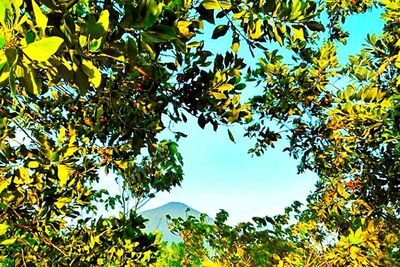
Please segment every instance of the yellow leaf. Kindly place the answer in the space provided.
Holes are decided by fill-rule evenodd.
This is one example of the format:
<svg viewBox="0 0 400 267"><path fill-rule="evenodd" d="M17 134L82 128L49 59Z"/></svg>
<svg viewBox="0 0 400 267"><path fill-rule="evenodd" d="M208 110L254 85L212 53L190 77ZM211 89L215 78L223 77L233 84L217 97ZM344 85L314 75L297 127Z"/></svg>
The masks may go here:
<svg viewBox="0 0 400 267"><path fill-rule="evenodd" d="M63 197L61 198L59 198L58 201L57 201L54 203L55 205L58 209L62 209L65 205L71 202L71 198Z"/></svg>
<svg viewBox="0 0 400 267"><path fill-rule="evenodd" d="M48 19L47 17L42 11L35 1L32 0L32 4L33 10L35 17L36 22L38 26L41 30L44 35L45 30L47 26Z"/></svg>
<svg viewBox="0 0 400 267"><path fill-rule="evenodd" d="M236 20L241 18L246 14L246 10L242 9L244 10L239 11L241 12L235 13L233 14L232 19Z"/></svg>
<svg viewBox="0 0 400 267"><path fill-rule="evenodd" d="M50 94L51 94L53 98L57 100L59 97L57 92L52 90L51 92L50 90Z"/></svg>
<svg viewBox="0 0 400 267"><path fill-rule="evenodd" d="M304 41L305 40L304 35L304 33L303 28L299 28L299 29L293 27L292 30L293 28L293 39L295 42L298 38L300 41Z"/></svg>
<svg viewBox="0 0 400 267"><path fill-rule="evenodd" d="M231 48L232 50L235 54L238 52L240 45L240 43L238 42L234 42L236 43L233 43Z"/></svg>
<svg viewBox="0 0 400 267"><path fill-rule="evenodd" d="M187 21L181 20L177 22L176 26L180 35L183 37L189 38L189 39L195 35L195 33L190 31L190 28L189 28L192 24L192 22L191 21Z"/></svg>
<svg viewBox="0 0 400 267"><path fill-rule="evenodd" d="M116 256L120 258L121 257L123 256L124 252L124 250L122 249L118 249L116 253Z"/></svg>
<svg viewBox="0 0 400 267"><path fill-rule="evenodd" d="M107 10L103 10L100 15L97 23L101 25L102 25L102 26L106 32L107 31L109 30L109 11Z"/></svg>
<svg viewBox="0 0 400 267"><path fill-rule="evenodd" d="M39 164L39 162L37 161L31 161L28 163L28 167L33 169L38 168Z"/></svg>
<svg viewBox="0 0 400 267"><path fill-rule="evenodd" d="M19 168L20 177L24 183L28 184L33 182L34 181L33 178L30 177L28 169L27 169L23 167Z"/></svg>
<svg viewBox="0 0 400 267"><path fill-rule="evenodd" d="M368 232L373 233L375 229L374 224L374 222L373 221L369 221L367 228Z"/></svg>
<svg viewBox="0 0 400 267"><path fill-rule="evenodd" d="M341 183L339 183L337 188L339 195L346 199L348 198L348 195L343 186Z"/></svg>
<svg viewBox="0 0 400 267"><path fill-rule="evenodd" d="M2 83L7 80L8 80L10 72L9 64L6 62L3 64L5 65L1 64L3 63L2 60L7 61L7 58L5 57L1 60L0 61L0 66L4 66L2 69L2 72L0 74L0 83ZM1 50L0 52L1 54Z"/></svg>
<svg viewBox="0 0 400 267"><path fill-rule="evenodd" d="M273 28L273 31L275 38L282 47L283 45L283 41L281 37L279 31L278 33L278 29L275 25Z"/></svg>
<svg viewBox="0 0 400 267"><path fill-rule="evenodd" d="M65 143L64 142L65 137L66 133L65 127L64 129L63 127L61 128L60 129L58 137L58 142L61 144Z"/></svg>
<svg viewBox="0 0 400 267"><path fill-rule="evenodd" d="M220 91L225 91L232 90L234 87L234 85L230 84L223 84L219 86L216 88L216 89Z"/></svg>
<svg viewBox="0 0 400 267"><path fill-rule="evenodd" d="M87 126L92 126L92 120L91 122L90 118L86 118L85 117L84 122Z"/></svg>
<svg viewBox="0 0 400 267"><path fill-rule="evenodd" d="M53 37L44 38L38 41L34 42L23 48L22 49L22 50L30 59L40 61L47 61L51 56L55 54L60 46L63 42L64 41L62 38L53 36Z"/></svg>
<svg viewBox="0 0 400 267"><path fill-rule="evenodd" d="M7 239L1 242L0 245L6 245L4 246L10 245L14 243L15 243L16 239L17 238L13 238L11 239Z"/></svg>
<svg viewBox="0 0 400 267"><path fill-rule="evenodd" d="M220 92L210 92L210 95L211 93L214 97L215 98L218 100L225 99L227 99L226 95Z"/></svg>
<svg viewBox="0 0 400 267"><path fill-rule="evenodd" d="M240 77L241 75L240 71L236 69L233 69L232 71L232 75L235 77Z"/></svg>
<svg viewBox="0 0 400 267"><path fill-rule="evenodd" d="M115 162L119 168L124 169L126 169L128 166L128 162L126 161L115 161Z"/></svg>
<svg viewBox="0 0 400 267"><path fill-rule="evenodd" d="M81 47L85 47L87 45L88 37L83 35L80 35L79 38L79 43Z"/></svg>
<svg viewBox="0 0 400 267"><path fill-rule="evenodd" d="M5 235L8 228L7 224L6 223L2 223L1 225L0 223L0 236Z"/></svg>
<svg viewBox="0 0 400 267"><path fill-rule="evenodd" d="M0 185L0 193L9 186L10 183L6 180L2 179L1 178Z"/></svg>
<svg viewBox="0 0 400 267"><path fill-rule="evenodd" d="M205 259L202 264L203 267L222 267L225 266L221 263L212 261L208 259Z"/></svg>
<svg viewBox="0 0 400 267"><path fill-rule="evenodd" d="M359 259L359 248L355 247L356 246L351 246L350 249L350 257L354 259Z"/></svg>
<svg viewBox="0 0 400 267"><path fill-rule="evenodd" d="M96 56L102 57L106 57L111 58L117 60L121 62L127 62L124 56L123 55L117 56L112 56L107 54L101 53Z"/></svg>
<svg viewBox="0 0 400 267"><path fill-rule="evenodd" d="M61 187L65 185L70 175L71 171L66 165L58 165L58 172L59 184Z"/></svg>
<svg viewBox="0 0 400 267"><path fill-rule="evenodd" d="M69 147L65 153L63 155L64 159L65 158L69 157L73 155L78 151L79 151L79 148L75 147Z"/></svg>
<svg viewBox="0 0 400 267"><path fill-rule="evenodd" d="M225 9L230 9L232 5L229 3L219 2L219 3L221 7L221 8L227 10Z"/></svg>
<svg viewBox="0 0 400 267"><path fill-rule="evenodd" d="M253 26L249 32L249 36L253 39L258 39L263 36L262 26L262 22L261 20L257 20L254 24L253 22ZM275 26L274 29L276 28Z"/></svg>
<svg viewBox="0 0 400 267"><path fill-rule="evenodd" d="M204 0L202 3L203 7L207 10L219 10L221 7L218 1L216 0Z"/></svg>
<svg viewBox="0 0 400 267"><path fill-rule="evenodd" d="M384 64L383 62L379 68L379 74L381 74L386 70L388 66L388 62L384 62Z"/></svg>
<svg viewBox="0 0 400 267"><path fill-rule="evenodd" d="M89 60L83 59L82 64L83 62L83 70L85 74L89 77L89 81L93 84L95 88L98 88L100 86L101 82L101 74L100 72L93 63Z"/></svg>

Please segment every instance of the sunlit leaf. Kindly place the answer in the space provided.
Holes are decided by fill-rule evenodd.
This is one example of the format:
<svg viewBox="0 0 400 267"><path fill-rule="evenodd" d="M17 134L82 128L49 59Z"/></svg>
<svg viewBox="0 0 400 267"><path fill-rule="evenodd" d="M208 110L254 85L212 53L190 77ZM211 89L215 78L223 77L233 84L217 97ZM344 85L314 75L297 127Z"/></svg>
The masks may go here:
<svg viewBox="0 0 400 267"><path fill-rule="evenodd" d="M97 88L99 87L101 83L102 77L100 72L93 63L89 60L84 59L82 60L83 66L83 70L88 77L89 77L89 81L93 84L93 86Z"/></svg>
<svg viewBox="0 0 400 267"><path fill-rule="evenodd" d="M46 15L45 15L37 4L36 1L32 0L32 5L35 17L36 22L41 30L43 34L47 26L48 19Z"/></svg>
<svg viewBox="0 0 400 267"><path fill-rule="evenodd" d="M207 10L219 10L221 7L218 1L219 0L205 0L201 3L203 7Z"/></svg>
<svg viewBox="0 0 400 267"><path fill-rule="evenodd" d="M34 179L30 177L28 169L27 169L23 167L19 168L20 177L24 183L29 184L33 182L34 180Z"/></svg>
<svg viewBox="0 0 400 267"><path fill-rule="evenodd" d="M230 84L223 84L219 86L216 88L216 89L220 91L226 91L234 89L234 85Z"/></svg>
<svg viewBox="0 0 400 267"><path fill-rule="evenodd" d="M49 38L44 38L38 41L34 42L30 44L24 48L22 48L22 50L30 59L38 61L47 61L51 56L55 54L60 46L63 42L64 41L62 38L58 37L47 37Z"/></svg>
<svg viewBox="0 0 400 267"><path fill-rule="evenodd" d="M220 92L216 92L213 91L209 93L212 94L215 98L219 100L223 99L227 99L227 96L224 94Z"/></svg>
<svg viewBox="0 0 400 267"><path fill-rule="evenodd" d="M55 205L58 209L62 209L63 207L71 202L71 198L65 197L61 197L63 198L60 198L54 203Z"/></svg>
<svg viewBox="0 0 400 267"><path fill-rule="evenodd" d="M64 186L67 182L71 173L71 172L70 168L65 165L60 164L60 165L57 166L58 171L58 175L59 183L60 187Z"/></svg>
<svg viewBox="0 0 400 267"><path fill-rule="evenodd" d="M28 163L28 167L31 168L33 168L34 169L39 167L40 163L37 161L31 161Z"/></svg>
<svg viewBox="0 0 400 267"><path fill-rule="evenodd" d="M16 242L17 238L12 238L4 240L0 243L0 245L8 246L14 244Z"/></svg>
<svg viewBox="0 0 400 267"><path fill-rule="evenodd" d="M4 222L5 223L1 223L0 226L0 236L5 235L7 231L8 227L8 225Z"/></svg>

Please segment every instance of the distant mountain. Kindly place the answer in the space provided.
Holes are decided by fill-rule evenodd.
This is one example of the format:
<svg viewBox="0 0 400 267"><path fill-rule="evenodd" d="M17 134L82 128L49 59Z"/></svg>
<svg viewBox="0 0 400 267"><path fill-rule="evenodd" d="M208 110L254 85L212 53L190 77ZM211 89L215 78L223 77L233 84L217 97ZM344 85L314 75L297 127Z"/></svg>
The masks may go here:
<svg viewBox="0 0 400 267"><path fill-rule="evenodd" d="M149 232L156 230L160 231L163 235L163 240L170 242L182 242L181 238L171 233L168 228L168 223L165 215L170 215L172 219L179 217L186 218L190 215L194 216L198 218L200 217L201 212L198 211L190 207L183 203L177 202L170 202L160 207L142 212L141 215L145 218L149 220L146 224L147 225L145 230ZM213 220L210 217L207 217L207 221L211 224Z"/></svg>

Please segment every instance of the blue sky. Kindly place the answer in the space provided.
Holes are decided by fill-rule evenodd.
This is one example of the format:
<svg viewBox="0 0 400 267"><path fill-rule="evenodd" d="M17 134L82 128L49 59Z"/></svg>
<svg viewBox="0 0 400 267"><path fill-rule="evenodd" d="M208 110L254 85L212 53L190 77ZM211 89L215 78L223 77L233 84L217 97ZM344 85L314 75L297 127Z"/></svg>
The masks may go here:
<svg viewBox="0 0 400 267"><path fill-rule="evenodd" d="M246 152L253 144L251 140L241 138L244 132L241 126L230 127L236 138L236 144L232 143L227 136L226 129L222 128L215 132L208 125L204 130L198 127L196 120L189 118L188 123L176 126L176 130L186 133L189 137L179 140L179 147L184 159L184 170L185 176L181 187L176 187L169 193L159 193L142 208L142 210L154 208L172 201L177 201L185 203L195 209L213 216L220 209L224 209L229 212L230 218L228 222L233 224L242 221L248 221L254 216L274 215L283 212L284 208L296 200L304 202L307 196L313 189L317 176L310 172L298 175L296 167L297 162L289 157L287 153L282 151L286 144L286 140L281 141L275 149L271 149L260 157L252 157ZM349 17L345 27L351 35L346 46L340 46L338 51L340 60L345 64L348 55L357 53L365 41L367 33L380 33L384 22L379 19L379 11L366 14ZM213 42L210 50L214 52L219 47L229 44L222 39ZM242 56L253 62L244 43L241 48ZM170 136L165 132L165 137ZM247 90L252 90L250 86Z"/></svg>

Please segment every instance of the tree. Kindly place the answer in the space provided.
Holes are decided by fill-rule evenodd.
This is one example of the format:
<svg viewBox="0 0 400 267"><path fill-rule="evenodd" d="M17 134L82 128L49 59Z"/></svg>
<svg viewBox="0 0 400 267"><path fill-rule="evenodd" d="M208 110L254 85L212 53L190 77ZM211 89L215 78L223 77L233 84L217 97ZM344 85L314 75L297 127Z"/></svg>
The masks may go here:
<svg viewBox="0 0 400 267"><path fill-rule="evenodd" d="M372 7L372 1L325 1L325 8L329 19L325 27L330 29L329 36L320 35L316 42L304 42L292 48L294 55L290 63L276 51L268 51L250 76L265 84L264 94L256 96L250 101L253 116L259 118L250 123L246 136L257 139L255 147L249 151L258 155L285 135L291 142L285 150L300 161L299 171L310 170L316 172L320 178L315 191L309 196L306 207L302 211L289 207L284 215L254 219L253 225L261 227L260 233L267 227L266 240L274 240L277 236L286 248L276 252L273 245L264 249L272 254L273 264L280 266L393 266L399 263L399 193L400 183L398 169L398 89L399 83L398 44L398 13L400 6L396 1L381 1L374 3L384 10L382 17L385 23L382 36L369 35L363 50L359 54L349 57L348 65L340 66L336 55L337 41L345 42L346 33L340 31L340 23L345 21L348 15L365 11ZM206 227L204 223L197 221L188 228L195 232ZM188 230L182 228L186 223L180 222L173 228L182 235ZM284 130L277 132L269 127L271 119ZM241 243L229 232L224 237L237 245ZM196 245L201 246L203 240L212 243L214 231ZM254 241L260 246L266 243L254 237L248 244ZM220 263L220 257L227 259L221 252L213 258ZM334 84L335 80L344 80L346 85ZM227 265L235 263L234 259L228 259ZM290 218L295 219L295 223L289 223ZM243 238L248 233L242 233Z"/></svg>
<svg viewBox="0 0 400 267"><path fill-rule="evenodd" d="M216 129L222 125L241 123L248 125L248 135L258 139L254 152L259 154L280 137L263 123L272 118L283 124L290 123L291 155L301 156L301 169L314 169L321 177L320 187L310 198L310 208L300 214L298 227L307 223L307 243L292 235L279 235L283 244L292 249L275 253L271 259L281 263L300 261L311 251L325 255L337 255L348 250L355 255L362 253L363 239L353 239L367 231L374 232L372 245L384 239L385 245L376 250L389 260L397 258L396 246L398 213L396 94L397 60L397 4L392 1L377 2L386 8L385 41L370 37L370 46L360 58L354 58L349 66L339 69L335 57L335 41L345 41L346 35L339 26L347 15L371 9L372 1L185 1L125 0L109 1L0 0L0 81L1 85L0 204L0 260L4 266L23 265L146 265L156 261L159 242L156 235L143 233L144 222L135 209L159 191L169 190L183 180L182 160L176 142L184 133L176 132L176 140L158 140L158 134L166 128L166 121L185 122L187 114L197 117L200 128L209 123ZM232 41L225 54L214 54L206 49L199 37L205 23L215 24L211 38L216 39L229 34ZM245 103L239 99L245 79L266 82L265 93ZM316 248L315 235L329 238L331 233L338 233L352 244L336 242L326 254ZM257 68L248 68L238 52L243 43L254 56L261 51L265 54ZM121 192L115 196L106 190L95 190L97 182L111 183L110 178L98 174L104 171L115 174ZM268 50L270 41L294 53L295 64L288 66L277 53ZM329 87L330 80L338 75L348 76L355 81L344 90ZM101 216L99 206L109 210L119 206L122 212L116 217ZM365 257L367 264L375 255L369 246ZM328 14L326 24L320 19L324 12ZM381 222L391 226L389 230L379 226ZM306 115L317 119L310 122L304 119ZM312 222L322 224L325 228L317 228ZM321 163L333 160L332 167ZM366 220L360 220L359 215L367 215ZM357 101L369 102L361 106ZM364 115L356 116L355 110Z"/></svg>
<svg viewBox="0 0 400 267"><path fill-rule="evenodd" d="M200 126L210 123L216 128L222 124L251 120L250 107L239 102L239 93L244 86L240 78L246 63L237 56L240 43L245 42L254 50L258 39L280 40L291 37L276 30L270 32L263 29L261 19L263 14L303 25L311 20L316 5L288 4L281 10L277 4L272 8L260 6L254 10L254 3L206 1L109 1L44 1L0 0L0 49L1 115L0 237L0 260L4 266L39 264L44 265L146 265L155 260L158 241L154 235L142 233L143 221L135 212L136 208L156 193L180 184L182 177L182 160L175 141L158 140L156 135L164 129L163 116L174 122L187 121L183 111L197 117ZM202 30L204 21L214 23L214 15L225 18L224 24L216 26L212 37L217 38L231 31L233 38L232 52L216 56L204 49L203 42L195 39ZM121 193L113 196L106 190L96 190L95 185L102 179L102 183L109 183L98 173L104 171L116 174ZM118 217L102 217L98 211L101 206L108 210L120 205L122 211ZM319 24L312 20L311 24L318 28ZM176 133L177 140L184 134ZM306 11L312 14L300 17Z"/></svg>

